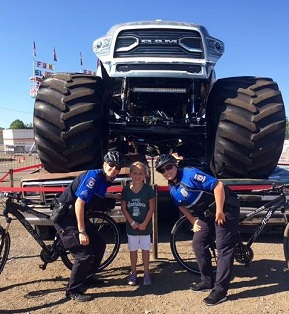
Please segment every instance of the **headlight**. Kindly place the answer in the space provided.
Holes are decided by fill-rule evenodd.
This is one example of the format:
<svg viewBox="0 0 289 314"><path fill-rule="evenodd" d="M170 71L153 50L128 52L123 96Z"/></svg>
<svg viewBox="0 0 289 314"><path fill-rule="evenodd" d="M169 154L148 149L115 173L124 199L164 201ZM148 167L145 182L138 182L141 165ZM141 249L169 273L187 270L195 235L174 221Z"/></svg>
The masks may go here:
<svg viewBox="0 0 289 314"><path fill-rule="evenodd" d="M98 39L94 41L93 46L93 50L97 56L99 56L108 55L110 51L111 43L112 38L110 37L103 37L105 38Z"/></svg>
<svg viewBox="0 0 289 314"><path fill-rule="evenodd" d="M207 41L209 50L209 54L213 55L217 55L221 56L223 54L224 50L224 43L222 41L214 39L215 38L207 38Z"/></svg>

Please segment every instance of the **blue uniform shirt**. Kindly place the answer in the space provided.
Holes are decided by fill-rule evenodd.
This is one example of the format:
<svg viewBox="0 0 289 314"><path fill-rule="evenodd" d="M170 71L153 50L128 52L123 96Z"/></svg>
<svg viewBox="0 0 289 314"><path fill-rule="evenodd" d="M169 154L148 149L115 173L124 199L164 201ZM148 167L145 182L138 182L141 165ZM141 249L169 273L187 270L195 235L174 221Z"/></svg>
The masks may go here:
<svg viewBox="0 0 289 314"><path fill-rule="evenodd" d="M217 179L207 174L196 168L184 168L179 170L178 175L178 183L174 185L175 184L170 183L169 187L171 196L172 196L174 203L177 207L184 206L189 209L200 210L206 210L214 201L214 189L218 183Z"/></svg>
<svg viewBox="0 0 289 314"><path fill-rule="evenodd" d="M83 176L81 181L75 193L76 197L78 197L87 203L91 201L91 200L95 195L101 198L104 198L106 192L108 187L110 186L110 182L107 182L102 170L98 169L96 170L90 170Z"/></svg>
<svg viewBox="0 0 289 314"><path fill-rule="evenodd" d="M94 170L90 170L82 174L75 178L71 184L66 188L59 198L59 202L68 204L73 205L78 197L85 201L87 210L88 209L96 207L96 203L97 199L103 199L107 190L111 183L106 181L106 176L102 169L96 169Z"/></svg>

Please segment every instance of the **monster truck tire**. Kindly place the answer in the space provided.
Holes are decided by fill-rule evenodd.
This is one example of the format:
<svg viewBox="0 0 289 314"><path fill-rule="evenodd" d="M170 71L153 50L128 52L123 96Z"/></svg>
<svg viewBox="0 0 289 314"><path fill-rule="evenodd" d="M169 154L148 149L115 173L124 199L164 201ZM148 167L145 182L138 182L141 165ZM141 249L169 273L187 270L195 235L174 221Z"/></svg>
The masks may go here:
<svg viewBox="0 0 289 314"><path fill-rule="evenodd" d="M34 129L35 141L39 157L45 169L49 172L67 172L84 170L98 167L102 164L103 138L107 138L104 130L103 123L102 96L103 94L103 82L101 78L89 75L79 74L58 73L48 77L42 82L36 97L34 111Z"/></svg>
<svg viewBox="0 0 289 314"><path fill-rule="evenodd" d="M286 124L285 110L281 94L276 83L271 78L241 77L233 77L224 79L217 80L209 96L208 103L208 117L209 115L208 125L212 126L210 130L210 140L213 145L212 149L211 170L218 178L266 178L271 175L278 163L282 150L285 136Z"/></svg>

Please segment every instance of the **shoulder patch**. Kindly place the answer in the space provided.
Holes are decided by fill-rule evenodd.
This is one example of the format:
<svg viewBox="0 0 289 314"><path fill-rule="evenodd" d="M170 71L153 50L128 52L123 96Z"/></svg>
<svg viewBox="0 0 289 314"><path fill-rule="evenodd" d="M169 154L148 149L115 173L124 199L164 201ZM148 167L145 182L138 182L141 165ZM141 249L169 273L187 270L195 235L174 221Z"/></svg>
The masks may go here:
<svg viewBox="0 0 289 314"><path fill-rule="evenodd" d="M205 175L196 173L194 176L194 180L196 180L196 181L204 183L206 180L206 176Z"/></svg>
<svg viewBox="0 0 289 314"><path fill-rule="evenodd" d="M182 189L181 187L180 192L183 197L188 197L188 191L183 188Z"/></svg>
<svg viewBox="0 0 289 314"><path fill-rule="evenodd" d="M96 182L94 178L89 178L89 179L86 185L89 189L92 189L94 186Z"/></svg>

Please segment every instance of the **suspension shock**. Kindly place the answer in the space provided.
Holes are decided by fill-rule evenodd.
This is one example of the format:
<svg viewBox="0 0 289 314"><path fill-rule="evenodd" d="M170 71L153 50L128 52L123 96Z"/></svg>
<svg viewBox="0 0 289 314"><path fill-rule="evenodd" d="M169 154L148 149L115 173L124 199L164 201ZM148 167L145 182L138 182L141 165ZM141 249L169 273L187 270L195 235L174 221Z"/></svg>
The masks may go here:
<svg viewBox="0 0 289 314"><path fill-rule="evenodd" d="M127 109L127 88L128 90L127 83L127 79L126 77L122 80L121 97L121 102L122 106L121 111L122 118L126 118L125 117Z"/></svg>

